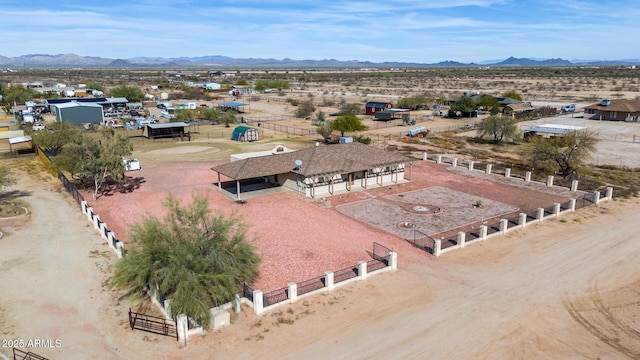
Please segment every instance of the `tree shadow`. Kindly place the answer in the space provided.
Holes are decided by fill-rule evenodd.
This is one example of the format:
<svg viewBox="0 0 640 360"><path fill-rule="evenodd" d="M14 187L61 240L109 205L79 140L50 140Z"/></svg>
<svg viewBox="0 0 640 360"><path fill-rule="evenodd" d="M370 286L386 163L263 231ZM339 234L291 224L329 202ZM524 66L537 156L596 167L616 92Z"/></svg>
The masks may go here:
<svg viewBox="0 0 640 360"><path fill-rule="evenodd" d="M27 197L32 195L32 191L20 190L12 190L10 191L0 192L0 201L9 201L14 200L18 198Z"/></svg>
<svg viewBox="0 0 640 360"><path fill-rule="evenodd" d="M131 193L136 190L140 188L142 184L146 182L145 177L131 177L127 176L126 181L122 182L109 181L103 185L101 189L100 196L112 196L117 193L123 193L121 194Z"/></svg>

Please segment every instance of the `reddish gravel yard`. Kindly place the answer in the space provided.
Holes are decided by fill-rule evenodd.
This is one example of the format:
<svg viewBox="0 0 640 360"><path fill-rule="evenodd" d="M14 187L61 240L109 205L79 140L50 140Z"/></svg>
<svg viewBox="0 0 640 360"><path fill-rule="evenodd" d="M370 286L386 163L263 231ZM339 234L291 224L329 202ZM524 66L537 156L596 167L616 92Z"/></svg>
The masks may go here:
<svg viewBox="0 0 640 360"><path fill-rule="evenodd" d="M163 216L162 204L168 193L186 201L190 200L192 193L207 192L212 207L226 214L236 213L250 227L249 234L263 260L260 270L260 276L254 287L266 291L284 287L290 281L298 282L322 275L327 270L337 270L368 259L374 240L400 253L400 263L430 256L412 247L400 237L384 230L406 220L406 212L399 211L393 216L387 211L404 203L411 206L422 205L430 209L439 208L442 213L422 216L441 219L436 228L443 231L478 220L460 209L474 211L473 202L482 199L484 205L493 209L486 214L496 215L511 211L527 211L564 201L573 196L568 190L556 187L549 188L535 183L526 184L520 179L505 180L496 176L487 176L478 171L470 173L459 168L454 169L428 162L415 162L407 176L414 179L410 182L315 200L306 199L294 192L283 192L248 199L245 203L238 203L217 190L216 175L210 168L218 163L211 162L166 162L127 174L132 177L131 187L128 191L111 193L89 203L126 247L132 246L127 231L130 224L141 221L145 215ZM377 219L383 225L375 225L366 219ZM447 197L457 198L458 202L448 201Z"/></svg>

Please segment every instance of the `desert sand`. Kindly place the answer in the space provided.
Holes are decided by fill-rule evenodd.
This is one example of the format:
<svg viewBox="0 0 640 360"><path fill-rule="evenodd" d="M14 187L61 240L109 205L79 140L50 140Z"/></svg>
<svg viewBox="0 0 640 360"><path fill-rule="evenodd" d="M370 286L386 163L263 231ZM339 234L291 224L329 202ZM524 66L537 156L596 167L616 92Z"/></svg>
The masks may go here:
<svg viewBox="0 0 640 360"><path fill-rule="evenodd" d="M233 317L233 326L191 340L186 347L181 347L174 339L130 330L126 318L129 304L104 287L115 256L85 222L70 196L65 193L55 179L43 180L41 173L19 171L20 183L11 188L32 210L31 215L0 221L6 236L0 238L0 339L5 346L9 340L59 339L60 347L33 347L28 350L49 358L86 359L151 358L156 359L203 358L228 359L276 358L339 359L411 358L458 359L497 358L638 358L640 354L640 305L638 290L640 282L640 248L635 229L640 203L638 199L610 201L555 220L525 228L436 258L411 247L398 247L399 271L375 276L331 292L305 298L258 318L248 309ZM10 357L11 348L0 347L0 354Z"/></svg>

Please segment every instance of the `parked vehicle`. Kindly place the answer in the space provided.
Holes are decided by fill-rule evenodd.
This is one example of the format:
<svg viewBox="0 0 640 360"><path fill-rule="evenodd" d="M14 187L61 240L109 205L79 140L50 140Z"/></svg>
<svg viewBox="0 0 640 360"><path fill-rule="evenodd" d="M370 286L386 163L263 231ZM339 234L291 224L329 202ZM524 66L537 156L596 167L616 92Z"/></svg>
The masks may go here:
<svg viewBox="0 0 640 360"><path fill-rule="evenodd" d="M576 105L574 104L570 104L561 107L561 112L565 113L570 112L575 112L576 110Z"/></svg>

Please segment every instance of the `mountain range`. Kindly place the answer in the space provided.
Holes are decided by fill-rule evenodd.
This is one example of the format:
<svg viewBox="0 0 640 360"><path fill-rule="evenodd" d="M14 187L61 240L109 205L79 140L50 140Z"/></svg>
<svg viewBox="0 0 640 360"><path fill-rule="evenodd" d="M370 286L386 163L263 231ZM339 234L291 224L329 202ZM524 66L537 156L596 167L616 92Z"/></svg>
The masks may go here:
<svg viewBox="0 0 640 360"><path fill-rule="evenodd" d="M503 60L489 60L477 63L465 63L454 61L444 61L436 63L386 62L376 62L353 60L348 61L332 59L314 60L297 60L286 58L281 60L270 58L235 58L218 55L209 56L168 58L158 57L136 57L125 59L113 59L72 54L59 54L55 55L41 54L29 54L16 57L10 57L0 56L0 67L9 68L58 68L75 67L88 68L92 67L101 68L235 68L239 67L250 68L364 68L427 67L467 67L471 66L500 67L526 67L549 66L557 67L568 66L628 66L640 64L640 60L636 59L622 60L567 60L559 58L549 59L517 58L513 57Z"/></svg>

